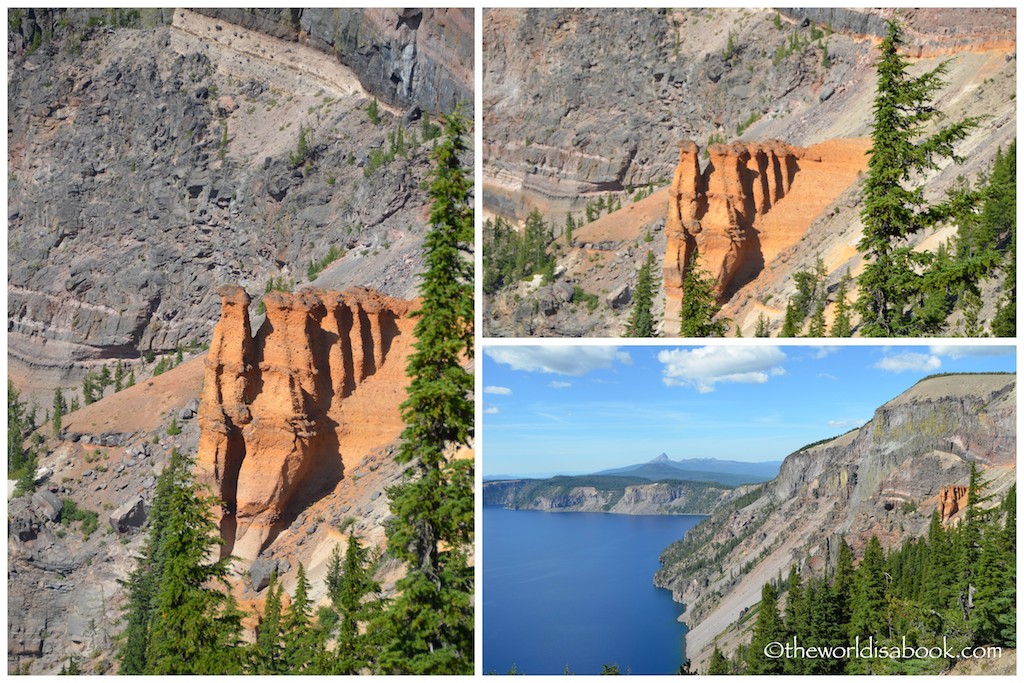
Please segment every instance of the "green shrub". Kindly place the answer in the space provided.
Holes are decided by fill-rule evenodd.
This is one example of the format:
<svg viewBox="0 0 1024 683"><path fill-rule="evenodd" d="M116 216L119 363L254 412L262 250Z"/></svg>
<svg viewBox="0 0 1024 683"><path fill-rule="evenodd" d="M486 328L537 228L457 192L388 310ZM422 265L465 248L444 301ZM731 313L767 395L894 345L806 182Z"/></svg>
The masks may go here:
<svg viewBox="0 0 1024 683"><path fill-rule="evenodd" d="M63 509L61 515L61 524L65 526L69 525L74 522L81 522L80 528L84 538L88 539L91 534L97 530L98 526L98 513L78 506L78 504L72 499L66 497L62 499L63 505Z"/></svg>

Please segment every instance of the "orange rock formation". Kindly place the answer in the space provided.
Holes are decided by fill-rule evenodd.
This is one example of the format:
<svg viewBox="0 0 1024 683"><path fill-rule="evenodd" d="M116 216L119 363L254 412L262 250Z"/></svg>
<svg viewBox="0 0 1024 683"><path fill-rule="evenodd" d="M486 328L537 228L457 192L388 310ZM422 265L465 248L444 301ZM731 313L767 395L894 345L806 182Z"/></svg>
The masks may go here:
<svg viewBox="0 0 1024 683"><path fill-rule="evenodd" d="M222 318L214 330L198 417L201 430L197 461L200 476L210 483L222 501L221 532L226 541L224 552L252 560L291 521L290 504L300 507L330 492L353 463L370 448L393 441L403 429L399 409L407 382L404 371L413 324L408 315L413 302L392 299L369 290L352 290L342 293L311 290L295 293L274 292L265 295L266 319L253 338L248 315L249 295L238 286L222 287Z"/></svg>
<svg viewBox="0 0 1024 683"><path fill-rule="evenodd" d="M947 522L956 514L960 511L966 508L968 500L968 486L957 485L959 486L943 486L940 491L939 500L939 509L942 521Z"/></svg>
<svg viewBox="0 0 1024 683"><path fill-rule="evenodd" d="M667 249L663 268L666 292L666 332L670 334L678 327L683 285L693 251L699 251L699 265L716 277L718 300L725 300L763 269L768 260L801 238L813 219L856 179L857 172L866 168L867 140L836 140L802 149L779 141L714 144L708 148L710 163L701 173L698 147L691 139L679 143L679 160L670 189L666 222Z"/></svg>

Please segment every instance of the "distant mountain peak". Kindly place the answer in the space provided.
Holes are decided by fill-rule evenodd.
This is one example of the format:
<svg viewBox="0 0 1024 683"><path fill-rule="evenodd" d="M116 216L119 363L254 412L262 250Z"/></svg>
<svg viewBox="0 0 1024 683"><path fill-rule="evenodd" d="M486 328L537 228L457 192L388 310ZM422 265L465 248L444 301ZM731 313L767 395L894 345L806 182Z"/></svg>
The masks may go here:
<svg viewBox="0 0 1024 683"><path fill-rule="evenodd" d="M653 463L663 463L671 461L667 454L663 452L663 453L658 456L649 462Z"/></svg>

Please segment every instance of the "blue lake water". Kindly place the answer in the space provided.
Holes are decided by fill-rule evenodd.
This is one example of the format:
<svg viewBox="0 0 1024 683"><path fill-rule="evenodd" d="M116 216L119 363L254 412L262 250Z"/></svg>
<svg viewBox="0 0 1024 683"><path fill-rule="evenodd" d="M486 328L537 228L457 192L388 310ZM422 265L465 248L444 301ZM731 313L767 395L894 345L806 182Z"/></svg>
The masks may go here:
<svg viewBox="0 0 1024 683"><path fill-rule="evenodd" d="M670 592L653 587L660 552L703 518L696 515L642 516L589 513L550 513L486 506L483 511L483 620L484 672L507 673L513 663L521 674L561 674L567 666L575 674L599 674L603 664L617 664L624 674L675 674L683 660L684 625L677 621L682 607L672 601Z"/></svg>

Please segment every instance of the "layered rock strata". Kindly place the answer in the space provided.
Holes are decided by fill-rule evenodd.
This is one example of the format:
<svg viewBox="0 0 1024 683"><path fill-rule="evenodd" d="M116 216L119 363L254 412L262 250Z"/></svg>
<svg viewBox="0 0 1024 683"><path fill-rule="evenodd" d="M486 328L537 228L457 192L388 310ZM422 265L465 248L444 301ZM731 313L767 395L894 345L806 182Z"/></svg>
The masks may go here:
<svg viewBox="0 0 1024 683"><path fill-rule="evenodd" d="M473 101L473 61L474 55L473 10L462 8L303 8L281 9L206 8L198 12L277 37L303 41L322 51L335 54L340 61L356 73L363 87L390 105L405 108L417 107L433 113L450 112L461 104Z"/></svg>
<svg viewBox="0 0 1024 683"><path fill-rule="evenodd" d="M761 497L721 509L662 554L663 567L656 575L655 584L672 590L675 599L687 607L681 620L687 622L686 651L696 667L705 666L715 640L725 650L734 647L738 630L730 625L760 599L761 586L795 565L805 576L820 575L835 564L841 538L850 545L858 558L871 536L877 536L885 549L926 533L934 509L944 516L955 506L964 505L971 462L980 469L995 502L1016 482L1016 375L962 375L929 377L876 410L870 423L830 441L803 449L786 457L776 479L764 485Z"/></svg>
<svg viewBox="0 0 1024 683"><path fill-rule="evenodd" d="M273 292L265 295L266 319L253 337L248 313L249 297L239 286L221 287L222 317L214 331L198 415L201 432L196 466L223 502L220 525L225 542L224 553L252 559L291 521L291 506L302 508L331 491L370 443L385 443L399 434L402 424L397 414L405 384L403 358L411 336L410 303L366 290L351 290L343 293L309 290L297 293ZM376 398L369 403L355 399L353 407L345 403L366 384L377 384L368 392ZM388 397L380 401L379 416L371 414L382 389Z"/></svg>

